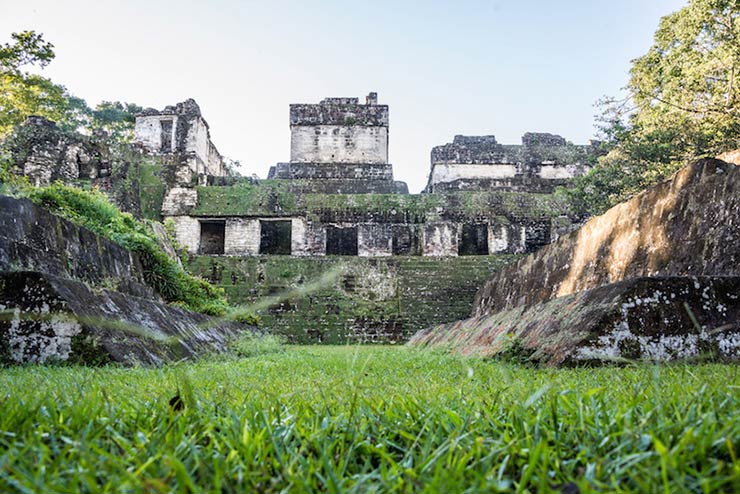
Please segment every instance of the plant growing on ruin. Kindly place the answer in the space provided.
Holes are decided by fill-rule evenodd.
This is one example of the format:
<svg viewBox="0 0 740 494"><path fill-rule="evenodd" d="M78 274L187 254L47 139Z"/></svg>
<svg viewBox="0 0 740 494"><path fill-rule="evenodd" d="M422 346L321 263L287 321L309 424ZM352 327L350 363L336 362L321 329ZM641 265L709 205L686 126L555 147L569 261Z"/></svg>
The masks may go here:
<svg viewBox="0 0 740 494"><path fill-rule="evenodd" d="M74 222L108 238L127 249L137 253L143 265L146 282L167 301L195 311L220 316L226 313L228 306L222 290L213 286L204 280L190 275L174 260L169 257L161 248L147 224L136 219L130 213L123 213L114 206L103 193L96 191L86 191L56 183L48 187L28 190L29 197L36 203Z"/></svg>

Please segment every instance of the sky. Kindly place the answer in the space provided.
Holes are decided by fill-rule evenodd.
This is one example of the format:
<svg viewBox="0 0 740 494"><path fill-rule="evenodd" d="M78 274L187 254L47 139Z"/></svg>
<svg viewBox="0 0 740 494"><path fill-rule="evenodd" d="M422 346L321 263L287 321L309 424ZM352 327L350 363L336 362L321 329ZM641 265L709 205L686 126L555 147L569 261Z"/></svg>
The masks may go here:
<svg viewBox="0 0 740 494"><path fill-rule="evenodd" d="M242 163L241 174L265 177L270 166L290 159L289 103L316 103L328 96L361 97L374 90L380 103L390 105L390 158L396 179L408 182L411 192L420 192L427 180L431 147L450 142L455 134L494 135L501 144L518 144L526 131L557 133L578 145L594 137L595 101L606 95L617 95L627 82L631 60L647 52L661 17L682 7L686 0L534 0L458 1L222 0L0 0L0 42L8 41L12 32L34 29L55 45L56 59L41 73L93 106L101 101L124 101L158 109L194 97L209 124L213 141L221 153Z"/></svg>

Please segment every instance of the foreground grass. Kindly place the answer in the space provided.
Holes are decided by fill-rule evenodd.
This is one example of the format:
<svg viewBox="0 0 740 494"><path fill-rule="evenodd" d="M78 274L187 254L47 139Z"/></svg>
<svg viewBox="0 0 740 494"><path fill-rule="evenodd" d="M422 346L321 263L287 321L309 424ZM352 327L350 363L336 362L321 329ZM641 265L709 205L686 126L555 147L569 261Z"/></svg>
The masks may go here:
<svg viewBox="0 0 740 494"><path fill-rule="evenodd" d="M390 347L290 347L288 351L238 360L203 362L159 369L33 367L0 369L0 492L534 492L740 492L740 393L738 367L717 365L559 370L529 368Z"/></svg>

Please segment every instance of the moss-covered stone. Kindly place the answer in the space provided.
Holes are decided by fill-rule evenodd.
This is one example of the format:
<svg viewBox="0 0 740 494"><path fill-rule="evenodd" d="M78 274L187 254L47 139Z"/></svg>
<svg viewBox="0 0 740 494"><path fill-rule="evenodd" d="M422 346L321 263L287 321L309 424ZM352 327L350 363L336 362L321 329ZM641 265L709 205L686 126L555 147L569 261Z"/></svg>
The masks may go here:
<svg viewBox="0 0 740 494"><path fill-rule="evenodd" d="M516 256L478 256L443 258L409 257L377 258L343 257L301 257L279 256L253 257L199 256L191 259L189 269L224 289L231 304L251 305L260 316L265 330L286 336L290 341L300 343L344 343L350 341L377 342L404 342L416 331L428 326L465 317L470 313L475 293L490 274Z"/></svg>
<svg viewBox="0 0 740 494"><path fill-rule="evenodd" d="M294 194L288 181L276 180L263 180L256 184L246 180L229 186L198 186L198 205L189 213L194 216L279 216L304 215L310 220L325 221L369 221L403 223L419 223L438 220L458 220L470 218L491 219L506 218L517 221L556 218L562 216L578 216L565 199L559 195L498 191L476 192L459 192L452 194Z"/></svg>

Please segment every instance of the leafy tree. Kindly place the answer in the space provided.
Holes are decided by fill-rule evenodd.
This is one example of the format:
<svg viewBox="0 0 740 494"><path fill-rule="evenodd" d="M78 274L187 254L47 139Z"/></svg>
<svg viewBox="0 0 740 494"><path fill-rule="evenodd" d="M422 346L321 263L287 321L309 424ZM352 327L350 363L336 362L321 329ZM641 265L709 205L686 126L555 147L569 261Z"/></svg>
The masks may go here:
<svg viewBox="0 0 740 494"><path fill-rule="evenodd" d="M105 131L115 139L121 141L131 141L133 138L133 130L135 122L135 116L144 109L140 106L132 103L114 102L104 101L96 106L95 110L92 111L92 120L91 125L93 129L101 129Z"/></svg>
<svg viewBox="0 0 740 494"><path fill-rule="evenodd" d="M52 44L43 40L42 35L31 31L11 34L13 43L0 44L0 138L8 135L14 127L31 115L39 115L57 122L63 129L74 130L89 123L90 110L84 100L72 96L65 87L54 83L48 78L26 72L22 68L30 65L45 68L55 57Z"/></svg>
<svg viewBox="0 0 740 494"><path fill-rule="evenodd" d="M601 129L608 152L591 173L577 181L571 195L596 213L661 180L691 159L701 156L714 156L724 151L740 147L740 2L736 0L690 0L686 7L661 19L653 44L646 54L632 62L626 98L620 100L612 98L599 102L604 111L600 118Z"/></svg>
<svg viewBox="0 0 740 494"><path fill-rule="evenodd" d="M31 64L36 64L43 69L55 56L52 44L43 40L42 35L38 34L33 31L24 31L24 32L10 34L15 43L0 45L0 69L7 72L20 73L20 67Z"/></svg>

